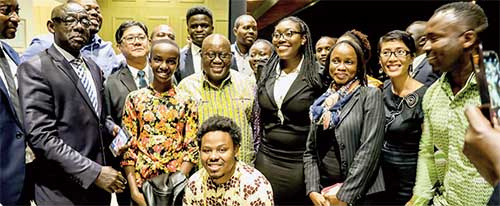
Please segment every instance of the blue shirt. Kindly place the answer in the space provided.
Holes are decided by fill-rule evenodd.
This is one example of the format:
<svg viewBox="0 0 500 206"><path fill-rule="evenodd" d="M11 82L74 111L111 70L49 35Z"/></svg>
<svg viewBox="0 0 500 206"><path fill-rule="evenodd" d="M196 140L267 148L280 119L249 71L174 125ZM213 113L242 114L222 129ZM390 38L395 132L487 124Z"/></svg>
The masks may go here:
<svg viewBox="0 0 500 206"><path fill-rule="evenodd" d="M106 78L112 73L113 69L119 67L120 61L116 56L112 47L111 42L102 40L96 33L92 39L90 43L81 48L81 55L91 58L100 67L104 74ZM30 59L39 53L50 47L54 43L54 39L53 34L43 34L45 35L40 35L33 38L29 46L21 56L21 63L26 61Z"/></svg>

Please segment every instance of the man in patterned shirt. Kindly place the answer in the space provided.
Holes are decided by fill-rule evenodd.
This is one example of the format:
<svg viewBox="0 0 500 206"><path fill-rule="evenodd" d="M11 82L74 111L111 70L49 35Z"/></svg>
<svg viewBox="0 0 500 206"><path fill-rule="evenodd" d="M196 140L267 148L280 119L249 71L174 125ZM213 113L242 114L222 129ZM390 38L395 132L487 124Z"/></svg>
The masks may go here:
<svg viewBox="0 0 500 206"><path fill-rule="evenodd" d="M238 159L248 164L252 165L255 158L255 150L253 146L253 132L252 121L254 117L252 113L254 98L255 79L239 72L230 69L232 55L229 41L225 36L218 34L212 34L203 40L201 56L203 72L196 73L183 79L179 84L178 89L181 92L196 100L198 104L199 120L201 124L208 118L214 115L219 115L231 118L242 130L242 137L241 148L238 155Z"/></svg>
<svg viewBox="0 0 500 206"><path fill-rule="evenodd" d="M256 169L236 159L236 154L240 146L241 136L240 129L236 123L229 118L216 115L209 118L202 124L197 134L197 140L200 146L200 155L203 167L190 178L186 187L183 203L190 206L199 205L247 205L252 206L260 205L264 206L274 205L272 189L270 184L266 178Z"/></svg>
<svg viewBox="0 0 500 206"><path fill-rule="evenodd" d="M464 142L465 132L468 125L463 109L468 105L480 105L479 93L472 66L471 56L478 45L479 39L478 35L487 28L488 24L487 18L483 10L476 4L469 2L455 2L444 5L437 9L426 25L426 33L427 41L424 47L429 63L433 66L433 70L443 72L442 76L428 89L423 99L424 123L417 168L416 184L414 188L414 196L410 201L411 205L427 205L431 202L435 205L485 205L492 192L492 188L480 175L474 166L462 152Z"/></svg>

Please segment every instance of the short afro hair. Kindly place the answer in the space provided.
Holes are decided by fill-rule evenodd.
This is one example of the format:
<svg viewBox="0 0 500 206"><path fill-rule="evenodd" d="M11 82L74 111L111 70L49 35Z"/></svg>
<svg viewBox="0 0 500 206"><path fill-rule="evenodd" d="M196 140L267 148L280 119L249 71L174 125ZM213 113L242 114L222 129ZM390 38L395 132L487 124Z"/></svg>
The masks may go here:
<svg viewBox="0 0 500 206"><path fill-rule="evenodd" d="M241 138L241 130L239 126L230 118L222 116L216 115L210 117L206 120L203 123L200 127L197 133L197 141L200 148L201 148L201 142L202 138L206 133L214 131L220 131L228 133L231 137L234 146L240 146Z"/></svg>

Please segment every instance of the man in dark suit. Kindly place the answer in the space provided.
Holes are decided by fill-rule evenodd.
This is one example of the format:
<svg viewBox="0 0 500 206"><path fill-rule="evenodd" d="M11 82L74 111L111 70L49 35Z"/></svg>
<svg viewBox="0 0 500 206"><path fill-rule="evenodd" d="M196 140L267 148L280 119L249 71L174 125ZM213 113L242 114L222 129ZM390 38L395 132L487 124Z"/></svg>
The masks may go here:
<svg viewBox="0 0 500 206"><path fill-rule="evenodd" d="M14 79L16 75L19 56L10 46L1 41L0 60L0 140L0 205L12 205L18 203L23 189L25 174L25 141L22 126L21 114L20 109L16 85ZM0 0L0 8L7 8L0 11L0 39L10 39L14 38L19 19L18 13L19 7L17 0Z"/></svg>
<svg viewBox="0 0 500 206"><path fill-rule="evenodd" d="M143 23L135 21L126 21L119 26L115 34L115 39L118 44L119 49L126 59L126 63L121 65L119 71L113 74L106 80L105 93L105 103L107 113L112 117L113 121L119 125L121 125L122 112L126 97L130 92L147 86L153 79L153 74L151 68L147 62L147 56L149 52L148 29Z"/></svg>
<svg viewBox="0 0 500 206"><path fill-rule="evenodd" d="M47 23L48 30L54 34L54 43L51 47L19 66L19 93L27 138L33 147L36 156L35 165L35 199L38 205L65 205L88 204L101 205L110 203L111 192L122 192L126 180L119 172L106 165L105 152L109 141L104 140L105 129L104 124L108 127L103 106L103 78L102 73L95 62L80 55L80 50L86 43L90 37L89 28L91 24L88 14L80 4L72 3L67 3L56 7L52 10L51 19Z"/></svg>
<svg viewBox="0 0 500 206"><path fill-rule="evenodd" d="M416 80L422 83L427 86L432 85L440 76L440 72L432 70L432 66L429 63L426 58L426 54L423 48L426 42L425 30L426 26L426 21L414 21L406 30L413 38L415 42L415 45L417 49L415 58L412 65L413 69L410 72L411 76Z"/></svg>
<svg viewBox="0 0 500 206"><path fill-rule="evenodd" d="M190 46L185 49L181 50L179 66L179 69L174 73L176 82L180 83L181 80L190 75L196 72L202 72L201 59L201 46L204 39L213 32L213 19L212 12L207 8L203 6L196 6L191 8L187 12L186 16L187 26L187 30L191 40Z"/></svg>

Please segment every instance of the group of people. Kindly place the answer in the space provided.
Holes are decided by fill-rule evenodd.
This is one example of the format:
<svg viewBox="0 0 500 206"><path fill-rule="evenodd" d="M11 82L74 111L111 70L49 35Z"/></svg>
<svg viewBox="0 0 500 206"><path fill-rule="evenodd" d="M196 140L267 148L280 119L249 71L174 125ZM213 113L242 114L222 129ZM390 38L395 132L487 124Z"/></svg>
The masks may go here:
<svg viewBox="0 0 500 206"><path fill-rule="evenodd" d="M498 134L475 123L466 135L468 124L464 111L467 105L479 105L479 93L471 60L482 33L488 26L487 17L479 5L469 2L448 3L438 8L428 21L415 21L405 31L393 30L380 37L374 56L367 36L354 28L337 38L323 36L313 45L309 26L298 17L285 17L276 24L270 40L258 39L257 22L250 14L237 17L233 29L236 39L233 44L223 35L214 33L212 12L204 6L191 7L185 14L190 43L182 48L175 43L175 33L169 25L159 25L149 34L147 26L137 21L125 21L117 29L114 37L121 54L115 55L110 44L96 35L103 23L97 0L70 0L54 8L46 26L51 34L35 37L21 57L3 41L0 52L0 142L2 158L0 166L0 205L30 204L32 200L38 205L110 205L111 193L116 193L119 205L151 205L149 193L144 187L153 179L178 173L188 179L180 199L187 205L486 205L500 176L493 175L470 148L463 153L465 139L474 148L486 147L473 141L475 136ZM0 39L15 39L19 7L17 0L0 0ZM388 79L383 82L369 75L368 61L375 56ZM108 145L124 133L128 141L117 156L112 156ZM484 121L474 110L469 109L468 118Z"/></svg>

